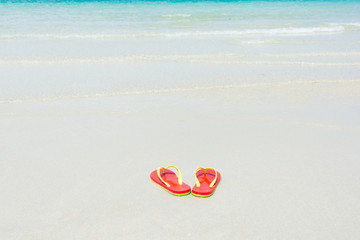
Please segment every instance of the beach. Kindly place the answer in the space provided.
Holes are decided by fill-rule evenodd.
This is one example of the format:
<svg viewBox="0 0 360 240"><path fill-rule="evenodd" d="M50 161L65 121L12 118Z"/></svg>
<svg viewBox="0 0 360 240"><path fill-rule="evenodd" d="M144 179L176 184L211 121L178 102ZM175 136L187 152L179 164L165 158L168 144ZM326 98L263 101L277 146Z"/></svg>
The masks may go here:
<svg viewBox="0 0 360 240"><path fill-rule="evenodd" d="M199 239L360 239L360 233L360 140L360 19L357 15L360 5L355 1L332 1L160 2L29 2L0 2L0 74L0 239ZM175 165L180 169L184 182L193 187L195 183L194 171L199 167L213 167L221 173L222 179L214 194L208 198L198 198L191 195L179 197L170 194L151 181L150 173L160 167Z"/></svg>

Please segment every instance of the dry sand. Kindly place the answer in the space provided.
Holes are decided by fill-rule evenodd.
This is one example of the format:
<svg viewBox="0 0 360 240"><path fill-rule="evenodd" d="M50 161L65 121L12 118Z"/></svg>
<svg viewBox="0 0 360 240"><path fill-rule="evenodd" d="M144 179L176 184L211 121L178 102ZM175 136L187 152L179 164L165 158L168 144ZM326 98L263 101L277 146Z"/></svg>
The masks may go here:
<svg viewBox="0 0 360 240"><path fill-rule="evenodd" d="M360 239L360 140L360 80L348 81L321 81L269 83L252 85L218 86L196 89L170 89L159 91L116 93L105 96L84 96L38 101L7 102L0 105L0 238L5 240L22 239L30 240L51 239L245 239ZM199 166L216 168L222 175L222 180L213 196L203 199L192 196L177 197L169 194L151 181L148 175L158 166L175 165L179 167L187 184L194 186L194 170Z"/></svg>

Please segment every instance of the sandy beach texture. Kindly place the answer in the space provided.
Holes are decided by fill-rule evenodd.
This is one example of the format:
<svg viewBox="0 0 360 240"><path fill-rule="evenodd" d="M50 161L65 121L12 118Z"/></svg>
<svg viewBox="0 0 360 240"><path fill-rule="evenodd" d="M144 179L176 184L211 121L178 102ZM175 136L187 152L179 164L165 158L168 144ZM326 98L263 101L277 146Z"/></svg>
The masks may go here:
<svg viewBox="0 0 360 240"><path fill-rule="evenodd" d="M254 16L250 14L247 21L235 14L243 8L235 9L231 19L223 14L238 6L221 5L224 9L211 5L206 16L216 16L208 23L202 12L205 7L194 5L194 24L189 23L190 14L161 15L159 6L139 20L129 13L137 8L144 12L144 6L130 5L124 11L121 5L103 5L90 8L93 3L81 5L41 5L31 8L26 5L1 5L9 26L18 25L14 34L10 28L1 28L0 45L0 240L60 240L201 239L310 240L360 239L360 31L357 23L315 24L306 16L287 15L287 10L282 11L279 20L271 22L272 16L261 14L252 31L241 30L243 21L251 24ZM195 168L212 167L221 172L222 180L214 195L205 199L192 196L177 197L169 194L150 180L150 173L159 166L176 165L181 170L184 182L193 187ZM132 36L110 32L123 21L116 11L123 11L135 29L128 28ZM108 35L89 35L93 26L100 32L107 26ZM216 30L229 27L240 28L239 32L220 32ZM280 11L264 2L267 13ZM143 35L137 32L140 26L154 34ZM305 12L312 8L300 2L298 7ZM320 2L315 14L326 14ZM152 30L151 26L157 26L163 20L162 29ZM189 11L185 4L178 11ZM309 27L298 27L303 20ZM83 15L89 11L95 11L93 15ZM213 9L220 11L218 15L212 14ZM28 24L35 33L28 33ZM167 11L174 11L170 4ZM56 18L65 14L68 18Z"/></svg>
<svg viewBox="0 0 360 240"><path fill-rule="evenodd" d="M1 162L0 235L2 239L194 239L202 238L215 239L354 239L360 238L359 133L359 104L360 80L338 81L333 80L245 85L192 89L171 89L144 93L130 92L108 97L89 96L39 101L1 103ZM171 165L179 166L185 183L194 186L193 171L199 166L214 167L222 173L223 179L213 196L204 200L190 196L180 197L172 196L150 181L149 174L159 166Z"/></svg>

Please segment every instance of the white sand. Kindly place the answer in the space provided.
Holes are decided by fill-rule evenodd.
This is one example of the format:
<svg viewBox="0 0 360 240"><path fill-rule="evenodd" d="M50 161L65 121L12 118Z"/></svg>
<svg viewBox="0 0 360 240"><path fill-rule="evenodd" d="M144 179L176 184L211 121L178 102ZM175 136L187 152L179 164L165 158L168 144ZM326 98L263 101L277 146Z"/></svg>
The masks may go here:
<svg viewBox="0 0 360 240"><path fill-rule="evenodd" d="M105 97L86 96L51 100L5 103L0 104L0 239L8 240L17 239L35 240L42 239L218 239L360 239L360 80L351 81L293 82L215 87L198 89L174 89L141 93L131 92ZM202 199L190 195L182 197L172 196L150 181L149 175L156 167L171 165L177 165L182 172L184 181L190 185L194 185L193 171L200 166L217 168L221 173L223 178L213 197Z"/></svg>
<svg viewBox="0 0 360 240"><path fill-rule="evenodd" d="M218 240L360 240L360 40L359 19L355 3L300 1L296 4L269 1L227 4L205 3L170 5L137 1L125 4L68 1L54 5L43 2L38 4L6 3L0 6L0 145L0 240L153 240L187 239ZM169 194L150 180L150 173L158 167L175 165L179 167L187 184L194 186L194 170L200 166L217 168L223 179L212 197L203 199L192 196L177 197Z"/></svg>

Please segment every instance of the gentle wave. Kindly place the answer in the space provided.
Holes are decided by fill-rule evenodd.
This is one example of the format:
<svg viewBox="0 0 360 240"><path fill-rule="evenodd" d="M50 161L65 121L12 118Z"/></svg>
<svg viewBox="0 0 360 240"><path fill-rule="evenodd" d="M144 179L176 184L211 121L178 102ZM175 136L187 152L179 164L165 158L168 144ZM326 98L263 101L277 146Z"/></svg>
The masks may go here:
<svg viewBox="0 0 360 240"><path fill-rule="evenodd" d="M166 14L161 16L164 16L162 17L171 18L187 18L191 17L191 14Z"/></svg>
<svg viewBox="0 0 360 240"><path fill-rule="evenodd" d="M331 23L328 25L333 26L337 26L350 27L348 26L353 27L360 27L360 23L358 22L349 22L347 23Z"/></svg>
<svg viewBox="0 0 360 240"><path fill-rule="evenodd" d="M43 102L56 101L70 99L78 99L99 98L108 97L127 96L138 95L161 94L177 93L196 92L216 90L229 90L245 88L268 87L268 86L273 87L289 86L298 85L321 84L341 84L356 83L360 83L360 79L350 79L348 80L321 80L317 81L311 80L306 81L306 80L291 81L273 82L244 83L240 84L217 85L213 86L197 86L185 88L172 88L158 89L138 90L120 91L108 92L104 92L85 94L64 95L29 98L7 99L0 100L0 104L28 103L29 102Z"/></svg>
<svg viewBox="0 0 360 240"><path fill-rule="evenodd" d="M360 66L360 62L356 61L352 62L336 62L332 59L333 62L305 61L288 60L285 58L292 58L290 59L305 57L333 57L356 56L360 56L360 52L351 52L347 53L341 52L339 53L311 53L289 54L260 54L256 55L238 54L215 54L193 55L133 55L118 57L97 57L75 58L57 58L43 59L39 58L19 59L13 58L15 59L8 58L0 59L0 66L30 66L53 65L75 65L73 64L82 65L104 65L138 63L161 62L177 62L190 63L213 64L228 64L251 65L297 65L320 66ZM271 58L271 60L244 60L245 57ZM274 59L280 59L278 60L273 60Z"/></svg>
<svg viewBox="0 0 360 240"><path fill-rule="evenodd" d="M328 27L288 28L260 29L236 30L201 31L168 32L164 32L156 33L152 32L124 33L116 34L112 33L106 34L59 34L55 33L33 34L15 34L1 35L0 40L32 39L43 40L52 40L56 39L63 40L81 40L85 39L94 40L112 40L148 38L184 38L219 37L253 36L289 36L323 34L342 33L345 29L343 25L333 25Z"/></svg>

